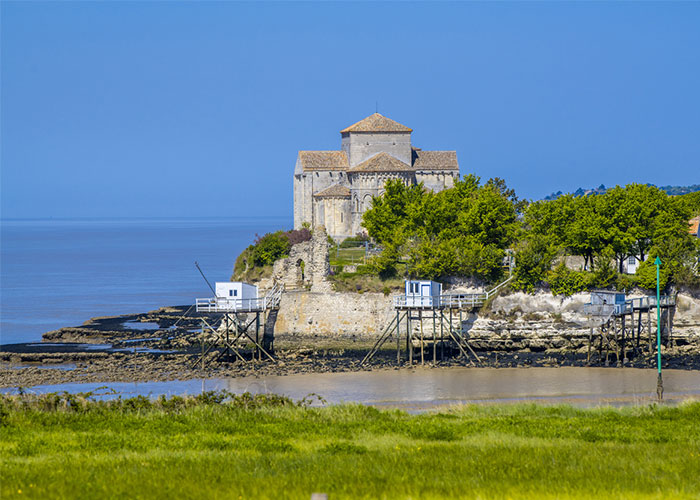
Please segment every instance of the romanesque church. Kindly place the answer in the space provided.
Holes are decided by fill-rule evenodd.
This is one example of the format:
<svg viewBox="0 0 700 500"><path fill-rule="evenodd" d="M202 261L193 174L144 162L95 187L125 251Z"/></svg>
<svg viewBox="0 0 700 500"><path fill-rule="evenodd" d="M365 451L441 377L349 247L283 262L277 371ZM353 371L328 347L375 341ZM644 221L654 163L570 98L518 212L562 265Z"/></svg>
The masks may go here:
<svg viewBox="0 0 700 500"><path fill-rule="evenodd" d="M411 139L412 129L376 113L340 131L342 148L337 151L299 151L294 172L294 227L299 230L305 222L313 227L324 226L329 235L338 241L363 231L361 224L363 214L371 205L372 197L383 194L385 183L390 179L399 179L408 185L422 183L428 189L439 191L453 186L454 180L459 177L459 168L455 151L426 151L412 146Z"/></svg>

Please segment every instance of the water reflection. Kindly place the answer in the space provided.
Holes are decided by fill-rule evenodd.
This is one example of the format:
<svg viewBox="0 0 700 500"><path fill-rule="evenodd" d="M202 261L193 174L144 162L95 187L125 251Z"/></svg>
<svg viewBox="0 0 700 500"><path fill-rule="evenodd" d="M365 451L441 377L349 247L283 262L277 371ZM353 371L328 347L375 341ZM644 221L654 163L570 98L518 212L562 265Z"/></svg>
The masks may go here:
<svg viewBox="0 0 700 500"><path fill-rule="evenodd" d="M67 391L72 392L90 391L105 385L115 389L123 398L142 394L147 396L194 394L207 390L227 390L237 393L243 392L284 394L294 399L300 399L311 393L319 394L329 403L354 402L386 407L397 407L420 410L438 405L470 403L513 402L534 401L546 403L568 403L580 406L639 404L646 404L656 399L656 371L652 369L563 367L565 368L469 368L425 369L343 373L330 373L220 379L135 383L69 384L38 386L31 389L37 392ZM664 374L665 401L676 401L689 398L700 398L700 371L667 370Z"/></svg>

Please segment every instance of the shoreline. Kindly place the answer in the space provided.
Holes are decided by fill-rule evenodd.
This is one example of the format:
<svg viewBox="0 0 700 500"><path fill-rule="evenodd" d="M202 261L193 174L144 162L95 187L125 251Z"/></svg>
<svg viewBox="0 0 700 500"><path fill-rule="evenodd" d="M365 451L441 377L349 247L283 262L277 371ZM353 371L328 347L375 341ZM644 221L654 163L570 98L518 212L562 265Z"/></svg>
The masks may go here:
<svg viewBox="0 0 700 500"><path fill-rule="evenodd" d="M201 347L197 331L198 317L185 314L189 306L174 306L141 313L91 318L81 326L64 328L43 334L43 341L0 346L0 388L10 388L75 383L161 382L179 380L256 377L310 373L327 373L409 369L421 366L420 362L408 365L403 351L401 366L397 366L395 343L389 346L363 366L360 362L375 342L375 338L368 336L291 335L279 334L274 337L275 362L267 361L244 362L234 360L216 360L219 354L215 351L206 355L201 369ZM605 367L605 363L596 356L587 364L587 353L574 349L563 348L534 351L527 349L480 350L476 347L481 363L453 355L433 363L431 350L427 351L424 367L434 369L471 366L496 368L559 367ZM700 346L662 348L662 369L700 370ZM643 354L628 360L623 366L637 368L656 368L656 355ZM618 365L613 353L609 367L614 368Z"/></svg>

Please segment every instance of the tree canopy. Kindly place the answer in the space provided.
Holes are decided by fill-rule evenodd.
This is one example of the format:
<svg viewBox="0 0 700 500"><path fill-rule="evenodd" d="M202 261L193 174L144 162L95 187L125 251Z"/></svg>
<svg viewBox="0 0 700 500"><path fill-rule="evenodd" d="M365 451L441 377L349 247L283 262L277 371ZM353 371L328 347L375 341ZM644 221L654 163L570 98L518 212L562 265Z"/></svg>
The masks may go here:
<svg viewBox="0 0 700 500"><path fill-rule="evenodd" d="M379 272L386 273L395 272L398 261L405 264L410 275L431 278L450 275L463 275L491 279L498 278L502 273L502 264L506 249L514 242L518 224L517 212L520 204L514 194L501 179L492 179L480 186L480 179L473 175L467 175L461 180L457 180L453 188L436 193L426 189L421 185L408 186L397 180L387 182L384 195L373 198L372 208L364 214L363 223L370 236L383 246L383 253L375 262Z"/></svg>
<svg viewBox="0 0 700 500"><path fill-rule="evenodd" d="M687 275L700 256L700 243L688 234L688 220L697 210L697 197L674 197L651 185L633 184L607 189L604 193L585 196L563 195L553 200L528 203L520 201L502 179L491 179L482 185L478 177L468 174L451 188L435 193L419 185L407 186L399 181L388 181L383 195L374 198L372 208L365 213L362 223L368 232L383 248L383 253L372 262L379 273L389 274L404 270L411 276L431 279L452 275L474 277L492 281L502 277L504 256L508 248L516 251L516 282L521 288L530 289L538 283L549 283L562 290L576 290L594 286L612 286L626 259L634 255L641 263L636 281L616 280L628 287L637 283L647 287L650 262L658 255L665 262L667 282L675 276ZM580 275L554 263L567 256L581 256L584 265Z"/></svg>

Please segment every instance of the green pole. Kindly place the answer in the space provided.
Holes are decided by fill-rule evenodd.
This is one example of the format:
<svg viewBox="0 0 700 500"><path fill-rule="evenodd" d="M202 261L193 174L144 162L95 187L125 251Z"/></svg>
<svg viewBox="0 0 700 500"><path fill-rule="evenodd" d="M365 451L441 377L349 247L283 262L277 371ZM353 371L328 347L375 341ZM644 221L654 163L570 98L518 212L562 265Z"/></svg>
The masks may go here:
<svg viewBox="0 0 700 500"><path fill-rule="evenodd" d="M657 396L660 401L663 397L663 385L661 369L661 357L660 346L661 342L660 327L661 323L660 294L660 270L661 260L657 255L655 262L656 268L657 288L657 301L656 305L657 309L657 368L658 372L657 387Z"/></svg>

